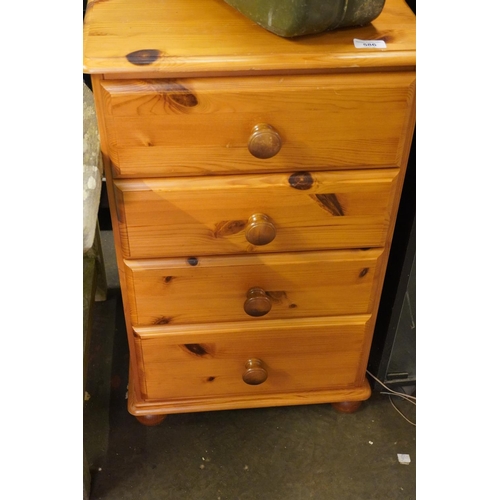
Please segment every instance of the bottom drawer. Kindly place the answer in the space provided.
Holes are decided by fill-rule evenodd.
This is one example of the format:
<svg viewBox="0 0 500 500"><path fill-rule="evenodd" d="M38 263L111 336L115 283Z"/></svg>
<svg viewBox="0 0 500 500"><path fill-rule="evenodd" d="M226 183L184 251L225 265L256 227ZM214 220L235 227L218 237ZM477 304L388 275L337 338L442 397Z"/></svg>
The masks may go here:
<svg viewBox="0 0 500 500"><path fill-rule="evenodd" d="M365 369L362 362L369 347L366 332L370 315L297 319L292 321L280 320L270 320L264 324L234 323L205 324L194 327L170 326L138 327L134 329L142 399L149 400L203 398L260 395L319 390L330 390L353 387L363 382Z"/></svg>

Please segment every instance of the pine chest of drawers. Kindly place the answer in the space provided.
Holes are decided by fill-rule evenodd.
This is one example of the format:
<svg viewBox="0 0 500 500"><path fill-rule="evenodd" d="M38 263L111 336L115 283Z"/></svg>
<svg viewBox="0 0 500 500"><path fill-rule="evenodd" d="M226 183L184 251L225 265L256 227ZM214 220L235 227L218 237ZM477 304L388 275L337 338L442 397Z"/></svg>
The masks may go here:
<svg viewBox="0 0 500 500"><path fill-rule="evenodd" d="M415 18L403 0L388 0L380 17L368 26L294 39L282 39L249 21L222 0L159 0L94 2L88 4L84 27L84 71L92 75L130 349L129 411L145 424L157 424L168 413L330 402L350 412L371 394L365 374L415 120ZM353 40L377 41L374 48L356 47Z"/></svg>

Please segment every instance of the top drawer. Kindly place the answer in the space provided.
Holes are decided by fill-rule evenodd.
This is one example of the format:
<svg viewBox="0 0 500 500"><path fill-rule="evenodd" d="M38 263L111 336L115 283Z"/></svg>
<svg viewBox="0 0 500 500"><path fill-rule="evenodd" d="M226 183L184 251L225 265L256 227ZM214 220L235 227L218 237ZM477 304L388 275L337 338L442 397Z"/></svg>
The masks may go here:
<svg viewBox="0 0 500 500"><path fill-rule="evenodd" d="M243 77L169 80L102 80L104 118L110 156L116 177L191 175L222 173L285 171L292 169L332 169L400 166L414 93L415 73L381 73L375 74Z"/></svg>

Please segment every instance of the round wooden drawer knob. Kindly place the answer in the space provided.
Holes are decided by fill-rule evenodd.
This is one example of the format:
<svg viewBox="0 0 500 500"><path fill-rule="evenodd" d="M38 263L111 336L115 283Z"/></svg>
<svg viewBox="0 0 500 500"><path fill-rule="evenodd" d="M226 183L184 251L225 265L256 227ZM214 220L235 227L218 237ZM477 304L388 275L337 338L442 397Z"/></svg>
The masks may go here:
<svg viewBox="0 0 500 500"><path fill-rule="evenodd" d="M262 288L255 287L250 289L247 293L247 299L244 304L244 310L249 316L256 317L264 316L271 310L272 304L270 299Z"/></svg>
<svg viewBox="0 0 500 500"><path fill-rule="evenodd" d="M248 142L248 149L253 156L260 159L267 159L273 157L280 151L282 143L280 135L271 125L265 124L258 124L254 126Z"/></svg>
<svg viewBox="0 0 500 500"><path fill-rule="evenodd" d="M264 366L262 361L256 358L252 358L246 361L245 367L245 371L242 378L245 383L251 385L257 385L261 384L266 381L268 376L267 371Z"/></svg>
<svg viewBox="0 0 500 500"><path fill-rule="evenodd" d="M273 241L276 235L276 228L271 218L264 214L257 213L251 216L248 221L245 234L247 241L253 245L260 246L268 244Z"/></svg>

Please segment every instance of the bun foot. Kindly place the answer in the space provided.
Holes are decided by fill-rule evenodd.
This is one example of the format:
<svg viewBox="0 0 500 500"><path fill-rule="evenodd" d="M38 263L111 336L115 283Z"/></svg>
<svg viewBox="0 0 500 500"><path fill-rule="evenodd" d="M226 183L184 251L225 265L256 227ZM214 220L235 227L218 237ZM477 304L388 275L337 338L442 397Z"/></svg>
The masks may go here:
<svg viewBox="0 0 500 500"><path fill-rule="evenodd" d="M332 403L333 408L337 411L341 413L353 413L357 411L360 407L362 403L361 401L345 401L347 402L342 402Z"/></svg>
<svg viewBox="0 0 500 500"><path fill-rule="evenodd" d="M146 426L156 426L162 423L166 416L167 415L160 415L152 414L150 415L146 415L136 416L136 419L142 424Z"/></svg>

